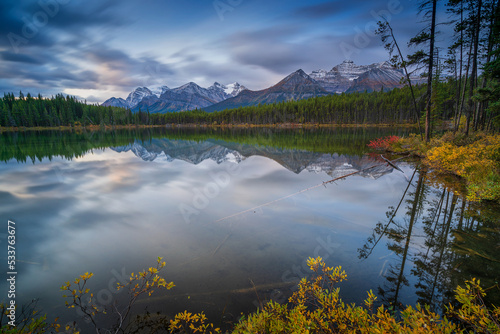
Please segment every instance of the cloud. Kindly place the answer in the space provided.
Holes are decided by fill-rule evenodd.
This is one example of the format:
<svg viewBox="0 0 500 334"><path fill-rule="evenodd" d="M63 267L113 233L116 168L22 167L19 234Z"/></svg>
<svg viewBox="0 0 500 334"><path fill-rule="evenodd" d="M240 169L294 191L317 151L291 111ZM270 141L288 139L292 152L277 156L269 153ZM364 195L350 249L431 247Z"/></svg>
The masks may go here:
<svg viewBox="0 0 500 334"><path fill-rule="evenodd" d="M102 28L118 27L131 22L131 19L121 15L113 15L113 11L121 4L115 0L103 2L81 1L58 1L54 0L26 1L21 4L17 1L5 0L0 3L0 42L0 46L11 48L15 52L30 46L39 46L50 47L56 45L62 35L84 36L85 32L96 27Z"/></svg>
<svg viewBox="0 0 500 334"><path fill-rule="evenodd" d="M144 55L136 57L132 56L121 50L109 48L105 45L101 43L97 43L83 51L82 55L84 59L98 69L98 79L94 88L103 88L107 86L121 88L125 90L130 90L138 86L148 86L163 83L164 78L176 72L168 65L154 57Z"/></svg>
<svg viewBox="0 0 500 334"><path fill-rule="evenodd" d="M39 59L35 58L30 55L23 54L13 53L9 51L2 51L4 52L0 52L0 58L5 61L16 62L31 64L35 64L39 65L44 63Z"/></svg>
<svg viewBox="0 0 500 334"><path fill-rule="evenodd" d="M342 4L338 2L332 1L330 2L322 3L313 5L305 6L297 9L293 12L294 16L302 17L310 19L317 19L327 17L337 13L342 10Z"/></svg>
<svg viewBox="0 0 500 334"><path fill-rule="evenodd" d="M298 28L289 26L287 27L275 27L254 31L238 32L227 38L227 46L233 60L240 64L258 66L275 73L281 73L294 70L301 66L307 57L304 53L300 44L292 42L294 36L298 35Z"/></svg>

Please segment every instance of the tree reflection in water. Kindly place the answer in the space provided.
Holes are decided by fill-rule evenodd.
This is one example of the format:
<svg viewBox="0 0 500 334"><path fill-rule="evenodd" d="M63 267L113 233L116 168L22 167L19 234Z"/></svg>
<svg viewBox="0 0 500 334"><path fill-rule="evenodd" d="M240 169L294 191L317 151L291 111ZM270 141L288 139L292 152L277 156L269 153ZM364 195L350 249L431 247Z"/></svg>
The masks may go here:
<svg viewBox="0 0 500 334"><path fill-rule="evenodd" d="M495 203L480 203L467 201L459 180L451 180L423 170L416 171L419 179L413 183L413 176L396 209L390 207L386 214L388 223L379 222L366 242L358 251L358 257L363 260L369 257L381 239L385 239L387 248L396 257L384 273L385 283L378 287L378 294L382 303L394 310L403 308L400 298L403 288L413 283L418 303L429 305L433 311L441 312L443 304L454 303L453 292L457 285L463 285L464 281L473 277L480 279L482 285L487 291L486 303L498 304L500 300L499 276L500 270L500 206ZM403 200L408 205L405 215L396 215Z"/></svg>

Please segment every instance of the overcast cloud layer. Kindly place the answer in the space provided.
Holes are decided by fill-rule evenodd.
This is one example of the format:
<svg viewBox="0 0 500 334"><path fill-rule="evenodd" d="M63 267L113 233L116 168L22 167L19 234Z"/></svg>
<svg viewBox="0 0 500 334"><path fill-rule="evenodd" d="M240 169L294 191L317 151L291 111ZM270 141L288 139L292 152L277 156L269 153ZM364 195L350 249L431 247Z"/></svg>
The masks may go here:
<svg viewBox="0 0 500 334"><path fill-rule="evenodd" d="M266 88L300 67L308 73L316 69L329 69L348 58L361 65L387 60L388 56L379 39L374 33L379 15L384 15L391 23L402 45L421 28L416 17L416 3L408 0L295 1L287 0L270 1L256 0L185 0L181 1L163 0L103 0L1 0L0 8L0 92L27 92L49 96L60 92L77 96L90 102L102 102L111 96L124 97L137 86L157 87L164 84L172 88L193 81L206 88L215 81L225 84L236 81L254 90Z"/></svg>

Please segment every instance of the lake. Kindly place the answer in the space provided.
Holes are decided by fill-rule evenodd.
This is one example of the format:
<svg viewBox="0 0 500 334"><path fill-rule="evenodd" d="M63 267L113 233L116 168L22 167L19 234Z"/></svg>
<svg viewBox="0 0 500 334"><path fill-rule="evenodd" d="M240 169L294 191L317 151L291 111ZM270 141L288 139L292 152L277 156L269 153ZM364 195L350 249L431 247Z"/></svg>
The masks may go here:
<svg viewBox="0 0 500 334"><path fill-rule="evenodd" d="M300 277L311 275L304 264L309 257L321 256L329 266L342 266L349 279L339 285L344 301L360 303L366 298L366 291L373 290L379 302L397 308L406 304L427 303L437 312L444 303L452 301L452 290L466 279L477 276L486 287L495 286L500 272L500 230L498 205L471 203L465 200L463 185L452 177L443 177L421 169L416 161L400 159L395 163L403 172L394 169L366 147L370 140L387 135L408 135L409 129L380 128L248 129L157 128L90 132L32 131L0 134L0 211L3 272L7 273L7 220L16 223L16 301L18 307L38 298L38 306L52 319L59 315L61 324L77 319L81 328L88 326L74 309L66 309L60 286L86 272L95 273L89 284L101 306L123 302L127 293L116 291L114 285L132 273L154 265L159 255L168 263L161 275L176 285L171 291L158 291L148 299L141 299L136 305L136 313L159 311L170 316L180 311L205 312L211 321L226 328L239 319L240 314L255 311L261 302L271 299L283 302L292 294ZM7 301L8 283L0 280L1 300ZM488 300L499 303L499 290L489 290ZM323 183L350 173L357 173L329 184Z"/></svg>

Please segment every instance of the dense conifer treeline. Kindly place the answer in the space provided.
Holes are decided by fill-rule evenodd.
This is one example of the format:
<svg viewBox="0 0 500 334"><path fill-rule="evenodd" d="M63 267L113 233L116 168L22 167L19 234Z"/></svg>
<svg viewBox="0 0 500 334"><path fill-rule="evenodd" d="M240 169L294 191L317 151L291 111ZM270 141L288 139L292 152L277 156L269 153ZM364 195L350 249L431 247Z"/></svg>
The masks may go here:
<svg viewBox="0 0 500 334"><path fill-rule="evenodd" d="M359 93L325 96L304 100L283 102L274 104L243 107L219 112L209 113L200 110L163 114L152 114L142 111L133 114L129 109L91 105L80 102L74 97L59 95L46 100L40 96L34 98L29 94L25 97L21 92L17 99L12 93L6 94L0 101L0 125L4 127L15 127L93 125L112 125L141 124L152 125L197 123L210 124L234 124L317 123L353 124L404 123L412 122L412 117L408 107L411 100L407 87L386 92ZM444 118L450 116L443 113ZM423 86L417 89L424 90Z"/></svg>
<svg viewBox="0 0 500 334"><path fill-rule="evenodd" d="M79 101L74 97L59 94L49 99L43 98L40 94L35 98L28 93L25 97L21 91L17 99L13 93L4 94L3 99L0 99L0 126L7 127L34 127L38 126L45 127L79 125L87 125L114 124L118 125L127 124L141 124L135 115L129 110L121 108L100 106L87 104Z"/></svg>
<svg viewBox="0 0 500 334"><path fill-rule="evenodd" d="M387 92L357 93L324 96L302 100L282 102L273 104L243 107L208 114L201 111L194 111L183 113L166 114L165 118L168 123L205 123L232 124L237 123L260 124L293 123L350 124L377 124L388 123L393 124L410 123L414 120L408 106L411 100L408 88L404 87Z"/></svg>
<svg viewBox="0 0 500 334"><path fill-rule="evenodd" d="M406 124L415 122L412 106L413 102L409 87L395 88L388 92L355 93L317 97L303 100L243 107L211 113L200 110L196 110L163 114L140 111L134 112L124 108L90 105L79 101L73 97L60 95L47 99L39 95L34 99L29 93L25 97L21 92L17 99L12 93L6 94L0 101L0 127L37 127L107 125L155 125L178 124L254 124L258 125L288 123L345 124ZM458 81L451 79L434 85L434 91L437 97L433 99L432 125L444 120L451 120L456 113L453 97ZM424 97L427 85L413 86L417 101L417 107L423 111L426 102ZM491 129L495 114L489 113L485 120L485 128Z"/></svg>

